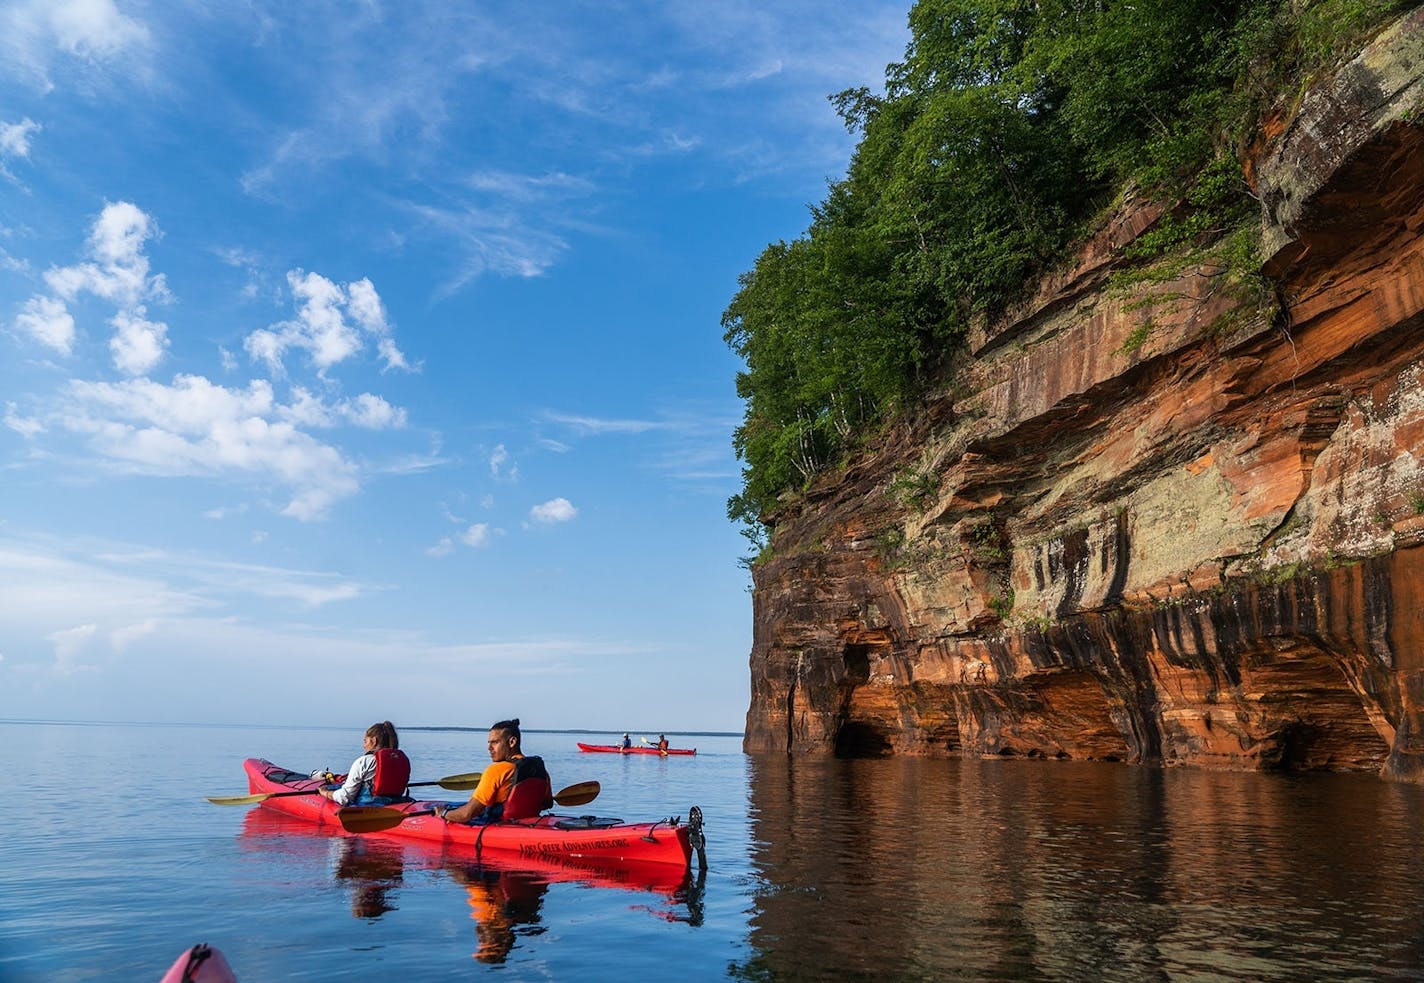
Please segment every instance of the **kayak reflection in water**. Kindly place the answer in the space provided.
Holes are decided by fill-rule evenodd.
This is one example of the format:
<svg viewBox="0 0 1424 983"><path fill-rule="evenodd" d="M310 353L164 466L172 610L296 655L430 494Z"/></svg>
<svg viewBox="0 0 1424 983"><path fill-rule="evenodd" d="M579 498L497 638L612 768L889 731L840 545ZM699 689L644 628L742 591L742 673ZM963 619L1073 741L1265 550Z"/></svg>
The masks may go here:
<svg viewBox="0 0 1424 983"><path fill-rule="evenodd" d="M376 919L387 912L397 910L397 906L387 894L403 884L403 852L389 844L356 837L340 839L341 846L335 872L336 880L348 882L351 889L351 913L355 918Z"/></svg>
<svg viewBox="0 0 1424 983"><path fill-rule="evenodd" d="M481 963L503 964L515 946L518 936L541 934L545 929L540 923L539 911L549 883L536 875L518 871L500 871L477 867L453 867L451 871L456 880L466 887L471 914L476 923L477 948L472 956Z"/></svg>

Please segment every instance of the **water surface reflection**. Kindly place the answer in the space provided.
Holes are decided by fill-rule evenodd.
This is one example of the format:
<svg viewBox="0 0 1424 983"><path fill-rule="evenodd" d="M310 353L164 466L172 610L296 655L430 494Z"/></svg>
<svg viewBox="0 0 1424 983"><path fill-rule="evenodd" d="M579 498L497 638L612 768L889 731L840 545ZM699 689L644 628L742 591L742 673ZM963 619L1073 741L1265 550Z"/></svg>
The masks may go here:
<svg viewBox="0 0 1424 983"><path fill-rule="evenodd" d="M751 760L752 860L764 886L755 899L750 938L758 955L733 968L733 975L751 979L1266 980L1419 978L1424 960L1424 858L1417 831L1424 812L1424 789L1389 784L1365 775L1286 776L1143 769L1100 764L897 759L850 761L769 756Z"/></svg>

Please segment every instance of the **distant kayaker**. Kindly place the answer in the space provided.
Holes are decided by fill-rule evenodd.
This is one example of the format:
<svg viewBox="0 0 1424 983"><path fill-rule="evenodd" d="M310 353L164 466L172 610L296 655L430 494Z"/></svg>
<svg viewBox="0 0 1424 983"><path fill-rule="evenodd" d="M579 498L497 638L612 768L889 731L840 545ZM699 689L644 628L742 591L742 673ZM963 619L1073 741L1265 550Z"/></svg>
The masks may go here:
<svg viewBox="0 0 1424 983"><path fill-rule="evenodd" d="M364 753L354 761L345 776L331 776L342 783L338 789L322 788L320 794L342 806L353 805L385 805L404 798L410 778L410 762L404 752L400 751L397 731L391 722L385 721L370 726L364 734Z"/></svg>
<svg viewBox="0 0 1424 983"><path fill-rule="evenodd" d="M492 765L484 771L469 801L458 807L434 807L434 814L448 822L465 823L503 819L510 820L530 818L553 806L551 783L541 757L523 755L518 718L496 722L489 731L487 745Z"/></svg>
<svg viewBox="0 0 1424 983"><path fill-rule="evenodd" d="M622 749L629 749L632 745L631 738L629 733L625 733L622 738L621 745Z"/></svg>
<svg viewBox="0 0 1424 983"><path fill-rule="evenodd" d="M659 733L659 737L656 746L659 751L666 754L669 746L669 743L665 735Z"/></svg>

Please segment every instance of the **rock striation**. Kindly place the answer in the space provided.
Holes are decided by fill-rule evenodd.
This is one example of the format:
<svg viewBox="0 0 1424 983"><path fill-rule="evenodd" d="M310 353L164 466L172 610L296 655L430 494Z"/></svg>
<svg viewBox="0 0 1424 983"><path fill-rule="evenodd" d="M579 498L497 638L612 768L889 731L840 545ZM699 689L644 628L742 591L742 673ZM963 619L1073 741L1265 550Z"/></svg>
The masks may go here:
<svg viewBox="0 0 1424 983"><path fill-rule="evenodd" d="M1020 756L1244 769L1372 769L1399 780L1424 783L1424 129L1414 121L1424 103L1424 11L1411 13L1260 133L1246 176L1262 206L1262 289L1248 289L1206 251L1192 264L1132 277L1125 247L1163 220L1160 205L1128 199L1068 267L1044 280L1030 302L971 337L972 361L879 446L771 516L773 550L754 570L754 634L745 747L749 752Z"/></svg>

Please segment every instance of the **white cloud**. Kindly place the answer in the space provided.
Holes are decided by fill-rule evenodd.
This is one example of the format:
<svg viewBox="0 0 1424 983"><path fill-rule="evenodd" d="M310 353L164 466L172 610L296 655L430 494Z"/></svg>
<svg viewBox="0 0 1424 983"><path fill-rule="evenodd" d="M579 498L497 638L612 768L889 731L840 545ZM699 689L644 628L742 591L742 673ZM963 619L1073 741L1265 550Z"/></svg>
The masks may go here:
<svg viewBox="0 0 1424 983"><path fill-rule="evenodd" d="M144 375L160 362L168 345L167 326L160 322L148 321L144 307L140 306L131 311L120 311L111 321L116 331L109 343L115 366L121 371L130 375Z"/></svg>
<svg viewBox="0 0 1424 983"><path fill-rule="evenodd" d="M352 399L341 402L341 411L345 418L356 425L370 429L385 429L404 427L407 419L406 410L394 407L381 397L366 392Z"/></svg>
<svg viewBox="0 0 1424 983"><path fill-rule="evenodd" d="M665 422L629 419L606 419L548 411L544 415L545 419L568 426L583 435L599 435L609 433L639 433L668 428L669 424Z"/></svg>
<svg viewBox="0 0 1424 983"><path fill-rule="evenodd" d="M26 417L14 403L8 406L3 424L28 438L53 429L79 435L118 472L163 476L235 477L284 489L288 497L281 513L305 521L324 518L335 503L360 491L359 469L337 446L312 436L311 430L347 426L370 430L396 430L408 425L407 411L368 391L352 397L326 397L297 386L286 403L278 401L271 382L259 380L242 387L224 387L196 374L179 374L168 385L148 378L169 349L169 325L149 317L145 300L170 300L163 275L151 273L145 245L160 233L152 218L129 202L107 204L90 228L84 262L50 269L44 276L54 295L30 297L15 320L16 332L66 356L73 353L79 333L66 301L88 293L116 304L109 347L115 367L130 379L119 382L70 380L47 412ZM265 354L279 366L283 350L294 345L309 351L319 371L352 355L370 335L382 343L386 367L410 367L390 338L389 320L369 279L342 287L316 273L291 272L288 281L300 306L297 319L248 337L249 350Z"/></svg>
<svg viewBox="0 0 1424 983"><path fill-rule="evenodd" d="M577 510L566 498L558 497L531 508L529 514L531 519L542 524L550 524L571 521L577 514Z"/></svg>
<svg viewBox="0 0 1424 983"><path fill-rule="evenodd" d="M414 203L409 209L439 234L454 240L460 252L460 266L441 290L441 295L449 295L486 273L523 278L536 278L544 275L568 249L568 243L563 236L542 226L552 224L552 219L525 215L502 205L486 208L471 203L448 208Z"/></svg>
<svg viewBox="0 0 1424 983"><path fill-rule="evenodd" d="M0 247L0 269L5 269L15 272L28 274L30 267L28 260L14 257L7 251ZM4 233L3 228L0 228L0 234Z"/></svg>
<svg viewBox="0 0 1424 983"><path fill-rule="evenodd" d="M453 540L449 537L442 537L436 544L426 549L426 554L435 557L440 557L448 555L453 552L455 547Z"/></svg>
<svg viewBox="0 0 1424 983"><path fill-rule="evenodd" d="M21 416L16 403L10 402L6 404L6 411L3 421L6 426L27 438L35 436L45 430L44 424L40 420Z"/></svg>
<svg viewBox="0 0 1424 983"><path fill-rule="evenodd" d="M410 370L411 366L394 343L382 303L369 279L364 278L351 284L339 285L317 273L308 273L299 269L288 272L287 281L293 297L299 304L296 318L254 331L244 339L244 346L252 359L264 363L273 375L284 373L283 359L289 350L303 351L322 377L329 368L358 354L364 347L363 332L375 340L377 351L386 369Z"/></svg>
<svg viewBox="0 0 1424 983"><path fill-rule="evenodd" d="M109 346L117 369L129 375L141 375L153 369L161 360L167 347L167 325L148 319L145 300L171 301L163 275L150 275L148 257L143 253L146 242L159 234L153 219L129 202L108 203L93 223L86 246L91 260L67 267L52 267L43 276L55 296L32 296L14 322L17 330L65 356L72 354L76 336L75 321L66 304L87 293L111 302L119 309L110 322L115 330Z"/></svg>
<svg viewBox="0 0 1424 983"><path fill-rule="evenodd" d="M72 300L86 291L109 301L121 308L131 308L148 299L163 301L171 299L163 275L149 276L149 258L143 253L146 242L160 234L155 222L138 207L128 202L108 203L93 224L87 243L89 253L94 261L48 270L44 278L52 290L65 300Z"/></svg>
<svg viewBox="0 0 1424 983"><path fill-rule="evenodd" d="M65 304L53 298L36 296L29 299L16 319L15 325L17 330L43 345L65 356L72 353L76 332L75 323Z"/></svg>
<svg viewBox="0 0 1424 983"><path fill-rule="evenodd" d="M112 0L12 0L0 9L0 45L8 57L0 60L11 74L22 76L45 92L55 88L50 76L57 60L94 70L120 70L131 77L147 75L145 57L151 41L150 31L142 22L122 13Z"/></svg>
<svg viewBox="0 0 1424 983"><path fill-rule="evenodd" d="M232 507L216 507L206 510L202 513L205 518L216 520L222 520L234 515L240 515L246 513L248 507L246 503L242 503Z"/></svg>
<svg viewBox="0 0 1424 983"><path fill-rule="evenodd" d="M497 479L501 478L503 468L509 459L509 454L505 445L501 443L494 448L489 457L489 466L491 475ZM517 476L517 466L509 475L510 479Z"/></svg>
<svg viewBox="0 0 1424 983"><path fill-rule="evenodd" d="M386 369L411 369L405 358L390 338L390 328L384 307L369 278L363 278L347 286L347 307L350 314L367 333L376 339L378 352L385 364Z"/></svg>
<svg viewBox="0 0 1424 983"><path fill-rule="evenodd" d="M480 171L467 176L466 183L474 190L491 194L503 200L534 201L555 198L561 199L573 195L583 196L592 194L597 190L595 185L586 179L559 172L548 173L538 176L496 171Z"/></svg>
<svg viewBox="0 0 1424 983"><path fill-rule="evenodd" d="M403 428L408 422L406 409L394 407L383 398L369 393L364 393L352 398L328 402L302 387L294 387L290 404L277 408L281 418L305 427L329 428L343 422L367 429L378 430Z"/></svg>
<svg viewBox="0 0 1424 983"><path fill-rule="evenodd" d="M95 624L85 624L76 627L54 631L45 636L46 640L52 643L54 652L54 670L63 675L70 675L77 672L91 670L96 667L78 663L77 659L97 630Z"/></svg>
<svg viewBox="0 0 1424 983"><path fill-rule="evenodd" d="M281 513L305 521L324 517L334 503L359 491L358 469L335 447L321 442L280 417L291 408L277 405L270 383L258 379L242 390L215 385L202 376L178 375L170 386L141 378L113 384L72 380L65 389L70 403L57 415L57 423L69 431L87 436L93 448L122 470L152 475L247 476L289 487L292 497Z"/></svg>
<svg viewBox="0 0 1424 983"><path fill-rule="evenodd" d="M18 123L0 122L0 175L13 181L17 180L5 165L13 159L28 159L30 150L30 136L41 129L39 124L26 117Z"/></svg>
<svg viewBox="0 0 1424 983"><path fill-rule="evenodd" d="M459 537L462 542L471 547L486 547L491 543L491 527L486 523L477 523L471 525L462 532Z"/></svg>
<svg viewBox="0 0 1424 983"><path fill-rule="evenodd" d="M30 136L42 129L39 124L27 117L17 123L0 122L0 159L21 158L28 158L30 150Z"/></svg>

